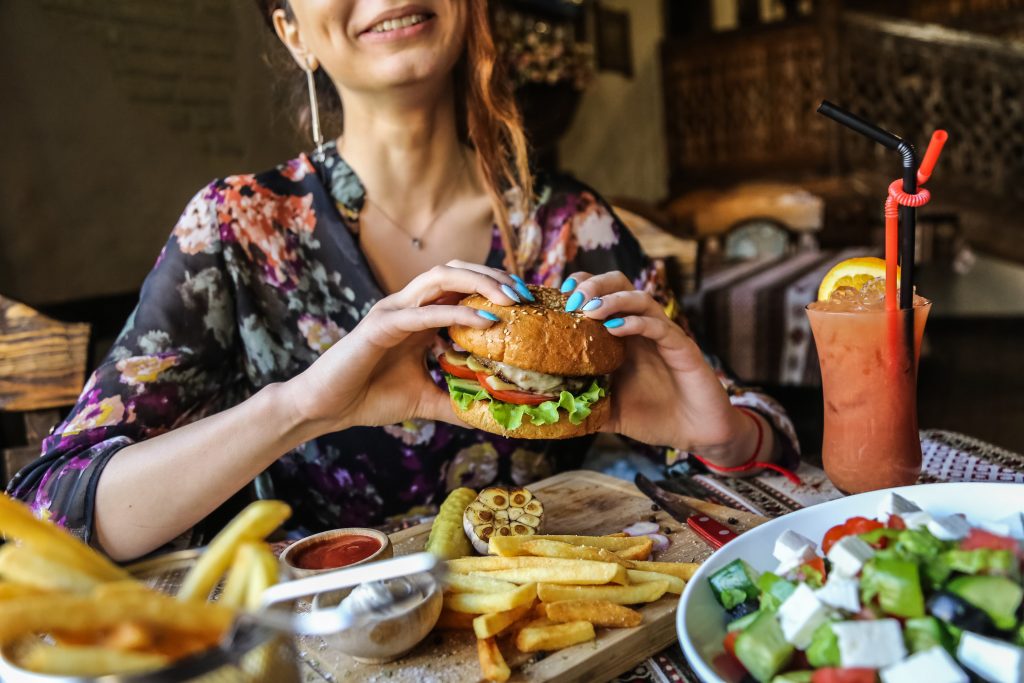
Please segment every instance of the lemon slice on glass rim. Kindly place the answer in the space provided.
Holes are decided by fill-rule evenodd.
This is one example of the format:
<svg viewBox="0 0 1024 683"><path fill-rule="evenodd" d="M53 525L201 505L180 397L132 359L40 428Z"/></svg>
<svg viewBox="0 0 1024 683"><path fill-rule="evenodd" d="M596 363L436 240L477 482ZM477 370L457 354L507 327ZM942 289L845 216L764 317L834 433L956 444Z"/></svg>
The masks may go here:
<svg viewBox="0 0 1024 683"><path fill-rule="evenodd" d="M818 301L828 301L834 291L839 288L845 286L860 290L863 285L876 278L886 279L886 264L883 259L875 257L857 257L842 261L834 266L824 277L818 291ZM897 269L897 278L899 275L899 269Z"/></svg>

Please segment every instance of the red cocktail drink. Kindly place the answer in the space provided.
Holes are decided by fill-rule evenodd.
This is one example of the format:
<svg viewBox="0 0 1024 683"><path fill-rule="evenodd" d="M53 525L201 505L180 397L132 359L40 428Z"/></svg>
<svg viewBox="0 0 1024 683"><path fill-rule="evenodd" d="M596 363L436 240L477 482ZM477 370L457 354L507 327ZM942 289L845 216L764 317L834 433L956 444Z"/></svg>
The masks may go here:
<svg viewBox="0 0 1024 683"><path fill-rule="evenodd" d="M910 322L908 311L885 311L883 301L875 300L869 306L853 297L845 301L814 302L807 308L820 362L824 401L824 428L822 454L825 472L836 487L847 494L915 483L920 473L922 458L918 427L916 394L917 366L925 323L931 304L921 297L914 297L913 320L914 351L912 358L907 349L907 326Z"/></svg>

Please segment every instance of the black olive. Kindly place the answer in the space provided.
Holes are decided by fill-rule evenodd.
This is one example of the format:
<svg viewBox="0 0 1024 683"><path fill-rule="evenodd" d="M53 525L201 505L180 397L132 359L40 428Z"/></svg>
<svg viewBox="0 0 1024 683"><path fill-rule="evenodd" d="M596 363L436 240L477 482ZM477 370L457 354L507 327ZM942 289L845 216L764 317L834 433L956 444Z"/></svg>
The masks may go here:
<svg viewBox="0 0 1024 683"><path fill-rule="evenodd" d="M934 595L928 600L927 609L929 614L958 628L981 634L992 634L996 630L991 618L984 611L952 593L941 591Z"/></svg>
<svg viewBox="0 0 1024 683"><path fill-rule="evenodd" d="M737 619L752 613L759 609L759 603L755 600L748 600L728 610L727 611L730 616L730 621Z"/></svg>

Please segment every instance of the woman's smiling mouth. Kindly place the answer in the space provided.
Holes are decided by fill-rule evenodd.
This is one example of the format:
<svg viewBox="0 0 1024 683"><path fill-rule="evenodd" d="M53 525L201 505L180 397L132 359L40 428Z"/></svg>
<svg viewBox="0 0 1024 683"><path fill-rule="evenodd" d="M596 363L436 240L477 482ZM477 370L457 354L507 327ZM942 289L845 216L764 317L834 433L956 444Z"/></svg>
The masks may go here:
<svg viewBox="0 0 1024 683"><path fill-rule="evenodd" d="M409 37L424 31L435 17L432 13L417 9L410 8L406 13L397 16L393 15L379 20L361 33L360 38L376 41Z"/></svg>

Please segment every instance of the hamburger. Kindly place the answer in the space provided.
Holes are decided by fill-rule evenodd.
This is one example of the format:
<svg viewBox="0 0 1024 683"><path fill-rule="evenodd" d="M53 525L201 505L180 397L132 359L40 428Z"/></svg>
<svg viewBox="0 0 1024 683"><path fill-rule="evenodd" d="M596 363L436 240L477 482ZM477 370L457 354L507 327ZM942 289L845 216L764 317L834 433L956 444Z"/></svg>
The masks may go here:
<svg viewBox="0 0 1024 683"><path fill-rule="evenodd" d="M535 302L512 306L500 306L477 294L466 297L459 303L498 315L500 321L486 329L457 326L448 327L454 345L439 356L438 361L445 374L454 412L462 421L479 429L513 438L538 439L562 439L580 436L598 431L609 415L609 377L624 361L624 341L607 332L601 322L564 310L568 296L552 288L530 285Z"/></svg>

